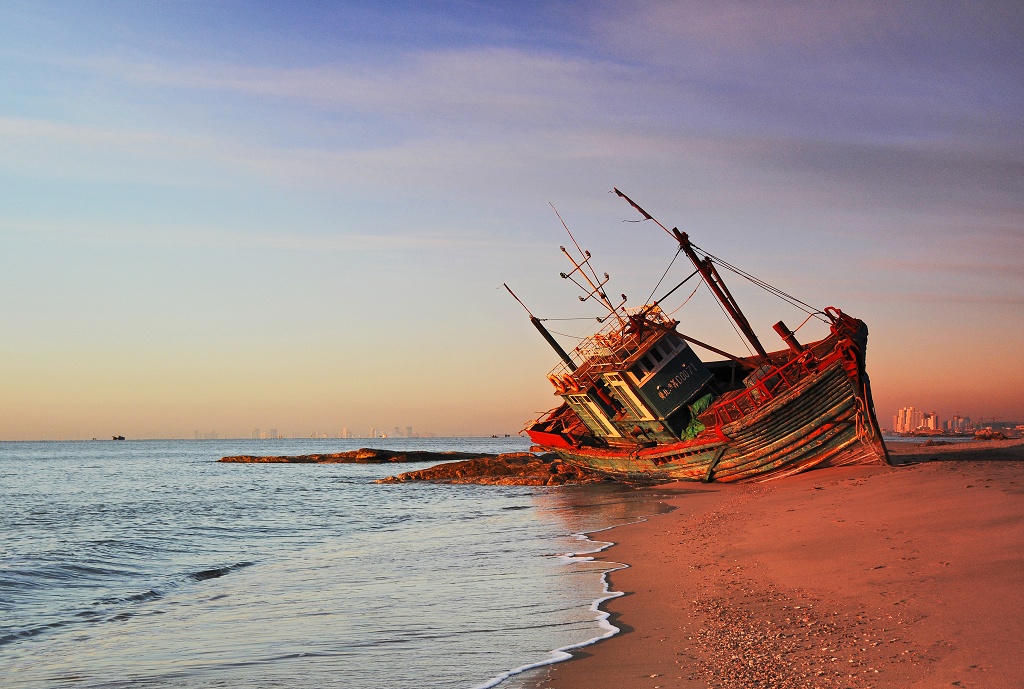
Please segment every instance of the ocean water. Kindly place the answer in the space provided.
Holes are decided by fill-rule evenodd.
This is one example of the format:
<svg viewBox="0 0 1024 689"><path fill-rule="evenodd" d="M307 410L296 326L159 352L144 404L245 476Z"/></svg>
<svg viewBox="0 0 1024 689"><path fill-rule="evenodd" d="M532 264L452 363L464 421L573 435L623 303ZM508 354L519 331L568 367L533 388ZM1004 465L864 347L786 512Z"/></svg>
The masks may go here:
<svg viewBox="0 0 1024 689"><path fill-rule="evenodd" d="M373 479L424 465L253 465L216 463L222 455L328 452L363 446L497 452L526 450L528 444L520 438L490 439L3 442L0 447L0 681L3 687L241 687L470 688L494 685L515 670L559 657L556 651L612 632L593 602L607 595L603 575L609 567L585 556L602 545L578 534L637 520L658 506L619 485L547 488L417 484L377 485Z"/></svg>

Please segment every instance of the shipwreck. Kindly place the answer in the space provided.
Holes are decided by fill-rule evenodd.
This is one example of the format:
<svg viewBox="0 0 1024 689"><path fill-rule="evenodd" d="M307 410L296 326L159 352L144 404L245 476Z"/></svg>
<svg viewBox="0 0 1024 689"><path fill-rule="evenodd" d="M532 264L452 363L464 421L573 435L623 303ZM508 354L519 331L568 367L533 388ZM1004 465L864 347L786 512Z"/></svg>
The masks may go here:
<svg viewBox="0 0 1024 689"><path fill-rule="evenodd" d="M613 190L636 210L671 236L695 270L660 299L637 307L627 307L625 295L617 305L606 294L607 274L602 279L590 264L591 256L571 237L578 253L561 248L573 269L560 275L585 291L580 301L596 300L608 313L598 318L601 328L567 353L539 318L528 311L531 321L561 359L547 377L562 403L525 427L537 451L557 453L565 462L584 470L631 482L696 481L764 481L823 466L890 463L875 415L865 361L868 330L866 324L834 307L815 308L692 244L687 233L666 227L617 189ZM829 325L829 336L803 344L781 320L773 326L785 347L770 352L765 349L723 279L720 271L736 274ZM705 284L748 344L749 356L736 356L681 332L678 323L662 310L661 302L696 276ZM693 347L721 358L704 362Z"/></svg>

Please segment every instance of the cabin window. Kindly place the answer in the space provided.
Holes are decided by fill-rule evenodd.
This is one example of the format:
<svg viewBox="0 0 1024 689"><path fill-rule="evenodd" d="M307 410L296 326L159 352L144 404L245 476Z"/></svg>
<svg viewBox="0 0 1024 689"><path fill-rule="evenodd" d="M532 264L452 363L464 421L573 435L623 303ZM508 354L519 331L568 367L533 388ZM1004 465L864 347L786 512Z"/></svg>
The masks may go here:
<svg viewBox="0 0 1024 689"><path fill-rule="evenodd" d="M586 395L568 395L567 398L574 403L574 409L583 419L587 426L596 433L612 436L618 436L619 434L598 406Z"/></svg>
<svg viewBox="0 0 1024 689"><path fill-rule="evenodd" d="M655 418L647 409L645 405L636 397L629 385L619 373L607 373L605 377L610 386L617 394L617 398L627 407L634 417L640 420L651 420Z"/></svg>
<svg viewBox="0 0 1024 689"><path fill-rule="evenodd" d="M671 360L675 353L681 349L678 342L674 342L667 336L654 343L642 357L637 360L638 367L643 374L639 377L634 373L630 373L635 383L639 386L658 370Z"/></svg>

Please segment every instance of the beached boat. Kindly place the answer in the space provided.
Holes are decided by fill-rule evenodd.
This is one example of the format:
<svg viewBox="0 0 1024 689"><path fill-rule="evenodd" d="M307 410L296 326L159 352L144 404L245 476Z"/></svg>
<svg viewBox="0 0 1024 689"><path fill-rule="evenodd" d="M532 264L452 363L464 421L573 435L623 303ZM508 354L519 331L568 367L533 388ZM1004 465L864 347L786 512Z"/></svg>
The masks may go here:
<svg viewBox="0 0 1024 689"><path fill-rule="evenodd" d="M547 376L562 403L524 428L539 450L557 452L565 461L585 469L632 482L770 480L820 466L889 463L888 456L874 412L865 360L868 329L863 322L833 307L816 309L695 246L677 227L669 230L616 188L615 193L670 235L693 264L695 272L659 300L633 308L613 304L605 292L607 273L602 281L590 264L590 253L579 248L578 258L562 247L574 268L563 276L585 290L581 300L596 300L607 310L602 329L567 353L537 317L530 313L531 321L562 359ZM803 345L781 320L774 327L786 348L766 352L719 273L719 268L734 272L829 325L829 336ZM680 332L679 323L661 309L661 302L693 277L700 276L750 346L752 354L738 357ZM691 344L723 358L715 361L701 361Z"/></svg>

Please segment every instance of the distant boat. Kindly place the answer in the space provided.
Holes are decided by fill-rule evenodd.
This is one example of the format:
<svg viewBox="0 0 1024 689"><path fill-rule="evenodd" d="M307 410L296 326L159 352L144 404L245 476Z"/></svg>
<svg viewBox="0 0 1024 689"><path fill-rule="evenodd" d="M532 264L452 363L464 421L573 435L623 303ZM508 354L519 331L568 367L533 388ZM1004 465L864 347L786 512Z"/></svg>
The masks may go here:
<svg viewBox="0 0 1024 689"><path fill-rule="evenodd" d="M120 435L116 436L112 436L112 440L117 441L124 441L126 436Z"/></svg>
<svg viewBox="0 0 1024 689"><path fill-rule="evenodd" d="M692 245L686 232L666 228L617 189L616 193L673 237L697 270L657 301L627 309L625 295L616 307L603 290L609 275L602 280L589 264L591 254L577 245L578 259L562 248L574 269L560 275L585 290L580 301L596 300L609 312L599 320L608 324L567 353L531 312L530 320L563 361L547 376L563 403L524 428L539 450L557 453L566 463L633 483L683 480L724 482L775 479L819 466L890 463L875 415L865 363L868 326L836 308L816 309ZM803 346L781 320L773 327L788 348L769 353L764 349L719 273L718 266L733 272L831 326L830 336ZM755 353L737 357L677 331L678 322L662 311L659 303L698 274ZM725 358L705 364L691 348L691 343Z"/></svg>

